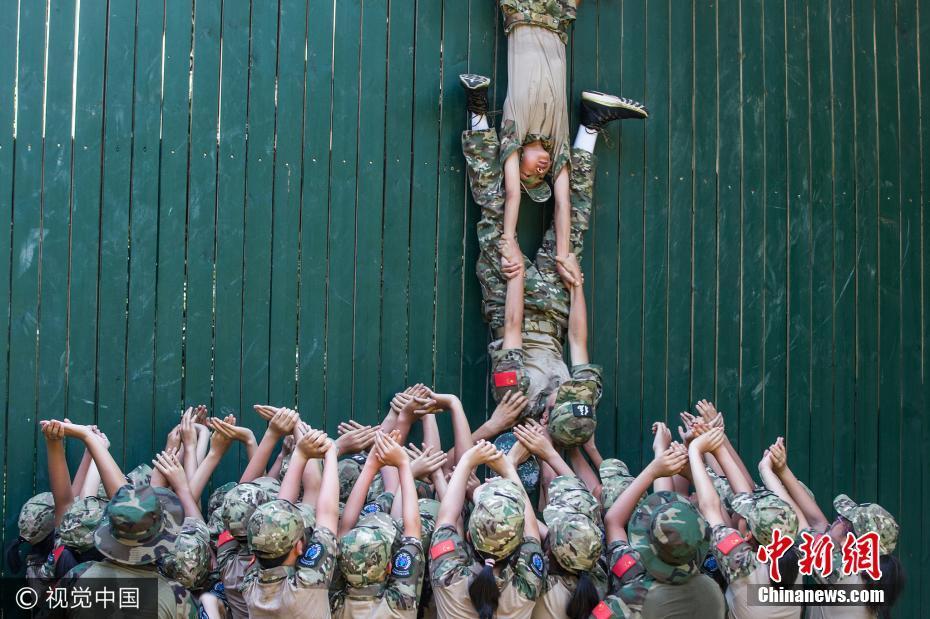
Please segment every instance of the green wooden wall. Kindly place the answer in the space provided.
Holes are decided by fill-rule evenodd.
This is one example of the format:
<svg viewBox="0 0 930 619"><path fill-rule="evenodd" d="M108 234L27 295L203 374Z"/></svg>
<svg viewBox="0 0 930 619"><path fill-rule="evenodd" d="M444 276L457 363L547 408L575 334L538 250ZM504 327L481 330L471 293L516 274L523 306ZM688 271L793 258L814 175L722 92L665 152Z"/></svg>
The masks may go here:
<svg viewBox="0 0 930 619"><path fill-rule="evenodd" d="M55 417L102 424L127 467L150 457L183 403L207 402L215 412L236 411L257 428L252 402L296 405L307 419L332 431L341 418L375 421L392 393L413 380L460 392L475 422L487 411L485 333L474 272L476 207L469 199L458 139L465 115L457 74L490 71L497 79L496 102L503 102L507 51L493 0L212 0L6 1L0 3L0 281L0 383L5 541L9 541L19 507L47 478L37 419ZM930 176L930 128L921 121L930 91L922 65L930 62L930 5L924 0L585 0L568 51L573 102L584 87L617 92L647 102L651 119L610 129L611 146L600 143L595 212L585 251L594 359L605 366L606 395L599 412L601 447L636 464L648 453L649 425L706 396L717 400L743 455L754 458L778 434L787 435L792 465L826 505L839 490L886 505L904 526L899 550L913 576L901 617L930 614L930 590L917 585L930 565L930 533L923 528L930 505L930 424L924 416L930 255L924 179ZM520 223L524 248L533 251L550 214L526 204ZM243 464L241 454L228 457L220 474L230 476Z"/></svg>

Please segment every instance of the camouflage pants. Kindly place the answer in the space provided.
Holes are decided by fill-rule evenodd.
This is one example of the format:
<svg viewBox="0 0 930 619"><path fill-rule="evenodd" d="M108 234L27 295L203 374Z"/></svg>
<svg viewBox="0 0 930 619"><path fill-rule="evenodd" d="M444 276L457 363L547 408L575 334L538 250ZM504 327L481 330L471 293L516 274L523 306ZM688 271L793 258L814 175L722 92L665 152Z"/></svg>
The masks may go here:
<svg viewBox="0 0 930 619"><path fill-rule="evenodd" d="M463 131L462 144L473 198L482 210L477 226L480 253L476 269L482 290L484 319L494 329L503 326L506 291L506 281L500 270L499 242L503 231L505 193L502 167L499 157L500 144L495 129ZM525 317L532 320L548 320L563 327L567 327L569 307L569 295L556 269L556 242L554 221L547 230L533 262L524 256L526 267ZM583 234L588 229L592 210L595 155L581 149L572 149L570 173L571 203L572 207L570 237L572 251L580 258L583 244Z"/></svg>

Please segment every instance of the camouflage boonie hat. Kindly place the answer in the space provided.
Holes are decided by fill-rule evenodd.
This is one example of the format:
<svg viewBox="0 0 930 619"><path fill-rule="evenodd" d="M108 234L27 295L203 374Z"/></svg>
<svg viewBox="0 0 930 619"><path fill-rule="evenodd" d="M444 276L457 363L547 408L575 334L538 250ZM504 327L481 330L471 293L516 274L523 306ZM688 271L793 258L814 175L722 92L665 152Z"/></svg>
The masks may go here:
<svg viewBox="0 0 930 619"><path fill-rule="evenodd" d="M754 538L762 545L767 545L771 543L773 538L773 529L778 528L785 535L792 538L796 536L798 529L798 520L797 516L789 504L767 489L750 493L743 493L735 494L731 502L733 510L745 519Z"/></svg>
<svg viewBox="0 0 930 619"><path fill-rule="evenodd" d="M629 540L633 549L639 552L646 570L659 581L674 584L681 584L697 574L709 547L709 530L705 520L686 498L674 492L660 491L650 495L637 508L628 525Z"/></svg>
<svg viewBox="0 0 930 619"><path fill-rule="evenodd" d="M227 492L223 502L222 511L224 528L229 531L232 536L241 540L247 537L247 529L249 520L257 507L268 501L268 496L261 487L253 483L242 483Z"/></svg>
<svg viewBox="0 0 930 619"><path fill-rule="evenodd" d="M871 532L877 533L879 537L879 554L883 555L893 553L896 547L899 533L899 525L891 514L877 503L866 503L858 504L845 494L840 494L834 500L834 507L839 514L851 522L854 533L858 536Z"/></svg>
<svg viewBox="0 0 930 619"><path fill-rule="evenodd" d="M354 528L339 540L340 555L339 566L342 573L350 587L361 588L374 584L382 583L389 573L393 546L398 536L398 530L394 521L388 514L378 512L363 516Z"/></svg>
<svg viewBox="0 0 930 619"><path fill-rule="evenodd" d="M524 490L511 480L502 478L495 478L478 487L473 494L474 507L468 520L468 528L473 546L484 555L499 559L505 558L514 552L522 542L524 530Z"/></svg>
<svg viewBox="0 0 930 619"><path fill-rule="evenodd" d="M594 432L597 424L594 403L597 386L596 382L591 380L570 380L562 383L557 393L555 405L549 415L548 428L549 434L555 442L565 446L576 446L584 443L590 439Z"/></svg>
<svg viewBox="0 0 930 619"><path fill-rule="evenodd" d="M293 504L286 500L276 499L263 504L254 511L248 522L247 534L249 546L255 556L261 558L273 559L284 555L293 550L298 541L304 538L303 516L299 509Z"/></svg>
<svg viewBox="0 0 930 619"><path fill-rule="evenodd" d="M148 464L143 463L137 466L126 475L127 481L135 487L146 486L150 484L153 470Z"/></svg>
<svg viewBox="0 0 930 619"><path fill-rule="evenodd" d="M418 500L419 511L421 520L421 539L424 548L430 548L431 537L436 527L436 522L440 505L440 502L434 499L426 499L422 498Z"/></svg>
<svg viewBox="0 0 930 619"><path fill-rule="evenodd" d="M149 486L134 487L127 484L119 489L107 506L103 519L94 534L95 545L103 555L119 563L131 565L143 565L152 563L167 556L173 549L174 543L184 517L180 501L174 493L164 488L153 488Z"/></svg>
<svg viewBox="0 0 930 619"><path fill-rule="evenodd" d="M598 501L579 478L572 475L563 475L554 478L550 483L548 490L548 504L544 511L544 517L548 525L550 516L546 516L546 512L553 515L557 512L564 513L568 512L581 514L589 518L596 526L600 527L601 521L601 507Z"/></svg>
<svg viewBox="0 0 930 619"><path fill-rule="evenodd" d="M280 490L280 483L278 479L272 477L264 476L255 479L251 482L264 490L268 501L272 500L277 497Z"/></svg>
<svg viewBox="0 0 930 619"><path fill-rule="evenodd" d="M54 500L51 492L42 492L30 498L22 507L19 515L18 526L20 537L33 546L43 540L55 530L55 515Z"/></svg>
<svg viewBox="0 0 930 619"><path fill-rule="evenodd" d="M537 176L529 179L525 182L521 180L521 185L524 192L536 203L543 203L548 201L552 194L551 188L542 176Z"/></svg>
<svg viewBox="0 0 930 619"><path fill-rule="evenodd" d="M202 588L211 568L211 555L209 543L209 532L205 523L198 518L186 517L175 541L173 551L163 559L160 565L160 569L164 576L179 583L188 589L197 589Z"/></svg>
<svg viewBox="0 0 930 619"><path fill-rule="evenodd" d="M601 496L601 500L604 510L608 510L625 489L634 481L635 477L630 474L627 466L623 461L613 458L603 460L599 468L599 473L602 485ZM644 491L640 501L647 495Z"/></svg>
<svg viewBox="0 0 930 619"><path fill-rule="evenodd" d="M58 529L60 539L62 544L79 552L84 552L94 546L94 531L103 519L107 503L95 496L88 496L73 502L63 516Z"/></svg>
<svg viewBox="0 0 930 619"><path fill-rule="evenodd" d="M563 568L573 572L586 572L591 570L597 563L603 549L601 529L588 517L580 513L555 509L550 506L546 510L546 523L548 527L548 543L551 554Z"/></svg>
<svg viewBox="0 0 930 619"><path fill-rule="evenodd" d="M527 459L516 467L518 475L525 490L529 493L536 489L539 483L540 475L540 466L538 460L534 455L530 454ZM499 435L494 441L494 445L497 449L507 455L513 447L518 441L514 433L509 431Z"/></svg>

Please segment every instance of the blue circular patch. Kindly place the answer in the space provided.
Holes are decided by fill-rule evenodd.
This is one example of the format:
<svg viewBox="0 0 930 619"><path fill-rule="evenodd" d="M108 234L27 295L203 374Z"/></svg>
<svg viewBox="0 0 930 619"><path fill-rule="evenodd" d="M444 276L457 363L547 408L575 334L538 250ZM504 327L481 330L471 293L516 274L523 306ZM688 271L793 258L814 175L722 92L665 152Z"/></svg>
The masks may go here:
<svg viewBox="0 0 930 619"><path fill-rule="evenodd" d="M716 571L718 568L718 564L716 558L713 554L709 554L706 556L703 566L709 571Z"/></svg>
<svg viewBox="0 0 930 619"><path fill-rule="evenodd" d="M410 553L404 550L400 550L395 556L392 568L392 574L396 577L400 577L402 578L410 576L413 563L413 558Z"/></svg>
<svg viewBox="0 0 930 619"><path fill-rule="evenodd" d="M544 562L541 553L534 553L531 558L530 564L532 569L537 576L542 576L544 566Z"/></svg>
<svg viewBox="0 0 930 619"><path fill-rule="evenodd" d="M376 503L369 503L363 507L362 512L364 514L370 514L380 512L382 511L381 507Z"/></svg>
<svg viewBox="0 0 930 619"><path fill-rule="evenodd" d="M323 552L322 544L318 543L314 543L308 547L299 561L302 566L309 567L315 567L319 559Z"/></svg>

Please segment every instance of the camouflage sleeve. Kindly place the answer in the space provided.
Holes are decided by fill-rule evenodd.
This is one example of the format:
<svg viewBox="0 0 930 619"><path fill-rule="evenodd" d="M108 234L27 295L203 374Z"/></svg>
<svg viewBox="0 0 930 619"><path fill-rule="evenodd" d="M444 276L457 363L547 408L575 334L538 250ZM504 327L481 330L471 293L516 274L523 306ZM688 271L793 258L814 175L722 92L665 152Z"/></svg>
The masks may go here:
<svg viewBox="0 0 930 619"><path fill-rule="evenodd" d="M467 544L452 525L443 525L433 532L430 550L430 579L433 587L447 587L470 575L474 561Z"/></svg>
<svg viewBox="0 0 930 619"><path fill-rule="evenodd" d="M396 611L407 610L416 610L422 584L425 565L425 558L421 541L412 537L403 537L401 545L393 555L390 576L384 592L384 597L391 609Z"/></svg>
<svg viewBox="0 0 930 619"><path fill-rule="evenodd" d="M548 572L546 560L543 554L540 542L534 538L526 537L515 555L514 564L514 574L513 583L520 595L528 600L536 600L542 592L544 582Z"/></svg>
<svg viewBox="0 0 930 619"><path fill-rule="evenodd" d="M749 543L745 541L736 529L721 524L713 527L711 535L712 550L721 572L729 583L748 575L756 568L757 564L754 552Z"/></svg>
<svg viewBox="0 0 930 619"><path fill-rule="evenodd" d="M328 588L333 577L338 556L338 548L335 536L332 531L324 527L316 528L304 553L297 561L296 580L298 586L309 588Z"/></svg>
<svg viewBox="0 0 930 619"><path fill-rule="evenodd" d="M625 617L637 617L641 616L646 597L650 589L654 582L649 576L644 574L633 579L622 586L616 594L616 598L621 602L626 611Z"/></svg>
<svg viewBox="0 0 930 619"><path fill-rule="evenodd" d="M498 402L510 391L518 390L525 395L528 391L530 381L525 369L525 352L521 349L500 349L490 351L492 376L492 383L495 397Z"/></svg>
<svg viewBox="0 0 930 619"><path fill-rule="evenodd" d="M603 371L601 365L591 364L584 364L574 365L571 370L572 379L578 381L584 381L593 386L592 404L596 407L602 397L603 391L603 380L602 375Z"/></svg>
<svg viewBox="0 0 930 619"><path fill-rule="evenodd" d="M172 583L172 587L175 597L175 619L196 619L199 615L199 609L192 596L183 586L177 583Z"/></svg>
<svg viewBox="0 0 930 619"><path fill-rule="evenodd" d="M223 539L223 534L220 539L216 550L217 566L220 574L224 574L229 566L234 562L238 553L240 546L239 542L232 538Z"/></svg>
<svg viewBox="0 0 930 619"><path fill-rule="evenodd" d="M617 540L610 544L607 551L609 562L608 567L609 571L608 578L608 594L617 595L622 588L627 584L642 576L645 572L644 566L638 553L624 540Z"/></svg>
<svg viewBox="0 0 930 619"><path fill-rule="evenodd" d="M94 561L86 561L75 566L65 574L59 582L59 585L66 587L72 584L77 580L89 569L94 565Z"/></svg>

